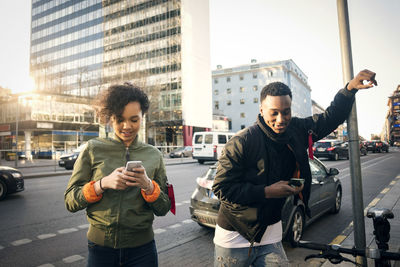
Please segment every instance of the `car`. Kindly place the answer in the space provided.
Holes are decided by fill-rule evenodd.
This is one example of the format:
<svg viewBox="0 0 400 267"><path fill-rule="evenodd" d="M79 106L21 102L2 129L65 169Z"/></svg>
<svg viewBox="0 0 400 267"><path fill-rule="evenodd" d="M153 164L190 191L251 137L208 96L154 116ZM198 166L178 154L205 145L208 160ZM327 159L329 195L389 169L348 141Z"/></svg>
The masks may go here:
<svg viewBox="0 0 400 267"><path fill-rule="evenodd" d="M169 156L170 158L174 158L191 157L192 155L192 147L190 146L186 146L184 147L180 147L170 152Z"/></svg>
<svg viewBox="0 0 400 267"><path fill-rule="evenodd" d="M6 195L22 191L24 190L24 181L22 173L18 170L14 168L6 166L0 166L0 200L3 200L6 196Z"/></svg>
<svg viewBox="0 0 400 267"><path fill-rule="evenodd" d="M318 158L329 158L329 159L337 161L338 159L343 158L349 159L349 153L348 146L345 142L338 140L334 139L330 140L331 139L326 139L324 140L316 141L313 147L314 156Z"/></svg>
<svg viewBox="0 0 400 267"><path fill-rule="evenodd" d="M192 139L193 149L193 159L197 159L200 164L204 164L205 161L217 161L221 154L224 147L228 140L234 136L234 132L214 132L207 131L203 132L195 132Z"/></svg>
<svg viewBox="0 0 400 267"><path fill-rule="evenodd" d="M296 204L293 196L287 197L282 210L282 216L283 238L293 246L300 240L306 227L318 218L328 212L334 213L338 213L341 207L342 191L342 186L340 180L336 177L339 173L338 169L332 168L328 169L319 159L315 158L313 160L309 159L312 176L311 193L309 201L309 207L311 211L311 218L305 217L305 208L304 204L300 199ZM191 197L191 201L189 209L191 215L191 219L196 222L201 226L215 228L220 204L219 200L211 190L215 176L218 162L208 168L205 174L196 179L197 185Z"/></svg>
<svg viewBox="0 0 400 267"><path fill-rule="evenodd" d="M367 149L366 145L362 142L360 141L359 143L360 155L365 155L363 156L367 155L368 152ZM348 142L345 142L345 144L348 148Z"/></svg>
<svg viewBox="0 0 400 267"><path fill-rule="evenodd" d="M58 162L58 165L61 167L65 167L66 170L72 170L76 160L78 158L80 151L81 151L85 148L86 144L87 143L85 143L81 145L76 149L72 153L61 156Z"/></svg>
<svg viewBox="0 0 400 267"><path fill-rule="evenodd" d="M368 151L372 151L374 153L380 153L383 151L385 151L387 154L389 151L389 144L384 141L376 140L370 140L372 141L367 141L365 142Z"/></svg>

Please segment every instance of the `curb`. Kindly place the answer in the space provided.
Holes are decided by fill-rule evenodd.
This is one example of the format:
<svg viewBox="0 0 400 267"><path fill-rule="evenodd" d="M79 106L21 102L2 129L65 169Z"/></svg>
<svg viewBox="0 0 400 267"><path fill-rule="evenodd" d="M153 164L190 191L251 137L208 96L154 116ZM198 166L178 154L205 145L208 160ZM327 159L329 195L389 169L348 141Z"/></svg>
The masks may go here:
<svg viewBox="0 0 400 267"><path fill-rule="evenodd" d="M23 177L24 179L39 178L54 176L70 175L72 174L72 170L68 171L64 171L52 172L38 173L24 174ZM188 164L197 163L197 161L189 161L185 162L177 162L165 163L165 166L177 165ZM50 167L55 165L43 165L39 167ZM25 168L29 168L27 167L22 167ZM36 166L34 167L38 167L40 166Z"/></svg>
<svg viewBox="0 0 400 267"><path fill-rule="evenodd" d="M370 202L368 206L364 208L364 218L366 221L366 213L369 208L374 206L384 206L392 210L394 209L396 205L399 205L399 200L400 198L396 198L396 202L391 202L383 201L383 197L390 194L391 190L397 185L395 184L400 184L400 175L397 175L376 197ZM350 239L353 232L353 221L351 221L349 225L344 229L342 233L337 236L330 244L334 244L333 243L341 245L343 243L345 243L344 247L347 247L349 242L346 242L346 239L350 237ZM366 240L366 242L367 247L373 246L375 238L374 236L371 236L370 240ZM325 267L334 266L329 260L325 260L320 266ZM352 263L342 262L340 266L355 266ZM391 251L395 251L400 252L400 246L395 247L391 246ZM391 232L396 230L393 223L391 221ZM372 259L367 259L369 264L373 265ZM365 228L366 232L368 227L366 224ZM380 202L385 202L384 205ZM366 234L366 239L369 237ZM372 221L370 224L372 225Z"/></svg>

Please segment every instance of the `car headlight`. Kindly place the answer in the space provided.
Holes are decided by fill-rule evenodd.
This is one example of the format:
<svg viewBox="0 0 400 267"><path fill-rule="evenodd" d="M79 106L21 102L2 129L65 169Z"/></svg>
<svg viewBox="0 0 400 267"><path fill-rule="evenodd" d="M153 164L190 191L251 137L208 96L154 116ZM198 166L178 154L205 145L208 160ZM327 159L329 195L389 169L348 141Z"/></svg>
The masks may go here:
<svg viewBox="0 0 400 267"><path fill-rule="evenodd" d="M21 178L22 176L22 174L17 172L12 172L11 175L15 178Z"/></svg>

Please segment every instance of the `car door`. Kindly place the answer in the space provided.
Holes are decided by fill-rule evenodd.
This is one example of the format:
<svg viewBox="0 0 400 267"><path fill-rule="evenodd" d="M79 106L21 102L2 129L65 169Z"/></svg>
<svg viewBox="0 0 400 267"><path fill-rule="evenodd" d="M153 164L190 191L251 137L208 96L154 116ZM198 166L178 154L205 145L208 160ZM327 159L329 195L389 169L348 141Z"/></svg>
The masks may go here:
<svg viewBox="0 0 400 267"><path fill-rule="evenodd" d="M322 185L319 181L323 178L324 174L324 172L315 164L315 160L309 160L310 167L312 176L311 191L309 202L309 209L310 207L312 217L322 212L322 206L321 195Z"/></svg>
<svg viewBox="0 0 400 267"><path fill-rule="evenodd" d="M334 200L336 195L336 184L333 176L329 175L325 167L317 161L314 161L315 169L316 167L319 171L318 180L320 187L320 204L319 211L324 212L329 209L333 207Z"/></svg>

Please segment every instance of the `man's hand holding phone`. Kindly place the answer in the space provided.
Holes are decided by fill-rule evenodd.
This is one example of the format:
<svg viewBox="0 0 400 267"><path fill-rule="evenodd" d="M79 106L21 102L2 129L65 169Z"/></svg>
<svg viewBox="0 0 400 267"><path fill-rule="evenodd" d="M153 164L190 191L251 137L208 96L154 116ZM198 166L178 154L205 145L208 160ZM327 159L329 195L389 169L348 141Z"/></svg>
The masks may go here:
<svg viewBox="0 0 400 267"><path fill-rule="evenodd" d="M300 193L303 190L304 186L304 179L298 178L291 178L290 181L279 181L264 188L265 197L268 198L281 198L286 197L292 195L296 195Z"/></svg>

